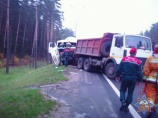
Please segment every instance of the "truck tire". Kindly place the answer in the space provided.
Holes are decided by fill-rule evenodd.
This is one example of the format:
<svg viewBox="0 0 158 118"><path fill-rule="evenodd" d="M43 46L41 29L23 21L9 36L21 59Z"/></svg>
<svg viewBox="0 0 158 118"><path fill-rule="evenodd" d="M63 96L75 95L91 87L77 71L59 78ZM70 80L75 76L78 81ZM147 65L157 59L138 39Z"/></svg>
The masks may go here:
<svg viewBox="0 0 158 118"><path fill-rule="evenodd" d="M84 62L84 70L86 71L90 71L91 69L90 61L89 58L86 58Z"/></svg>
<svg viewBox="0 0 158 118"><path fill-rule="evenodd" d="M82 69L84 64L84 58L82 57L81 56L78 60L77 64L77 68Z"/></svg>
<svg viewBox="0 0 158 118"><path fill-rule="evenodd" d="M101 46L100 53L101 51L102 56L106 56L105 57L109 56L110 53L111 43L110 41L106 41L108 42L104 42Z"/></svg>
<svg viewBox="0 0 158 118"><path fill-rule="evenodd" d="M106 76L110 79L114 79L116 75L116 71L114 63L110 62L112 63L108 63L105 67L104 69Z"/></svg>

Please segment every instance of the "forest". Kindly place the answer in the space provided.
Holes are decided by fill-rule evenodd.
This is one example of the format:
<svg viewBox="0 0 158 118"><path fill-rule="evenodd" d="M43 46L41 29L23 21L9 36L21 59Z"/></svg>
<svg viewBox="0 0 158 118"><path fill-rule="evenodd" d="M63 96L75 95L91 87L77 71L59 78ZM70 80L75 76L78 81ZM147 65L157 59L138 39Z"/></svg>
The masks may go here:
<svg viewBox="0 0 158 118"><path fill-rule="evenodd" d="M64 11L61 11L61 7L60 0L0 0L0 66L4 66L9 67L10 64L14 65L16 61L16 59L20 60L25 57L31 57L33 63L34 62L39 59L44 59L48 60L48 42L63 39L69 36L75 36L73 31L72 30L67 28L63 28L62 22L64 19ZM140 34L151 38L153 42L158 43L158 22L151 24L151 28L150 29L145 31L145 32L140 31ZM36 67L36 62L35 64Z"/></svg>
<svg viewBox="0 0 158 118"><path fill-rule="evenodd" d="M47 48L48 42L63 39L69 36L74 36L73 30L65 28L63 30L62 21L62 20L64 20L63 14L65 12L61 11L61 7L60 0L0 0L0 57L1 65L3 65L8 64L4 62L8 62L9 66L10 64L14 65L16 59L21 59L27 56L27 57L31 57L35 60L39 59L44 59L48 57Z"/></svg>

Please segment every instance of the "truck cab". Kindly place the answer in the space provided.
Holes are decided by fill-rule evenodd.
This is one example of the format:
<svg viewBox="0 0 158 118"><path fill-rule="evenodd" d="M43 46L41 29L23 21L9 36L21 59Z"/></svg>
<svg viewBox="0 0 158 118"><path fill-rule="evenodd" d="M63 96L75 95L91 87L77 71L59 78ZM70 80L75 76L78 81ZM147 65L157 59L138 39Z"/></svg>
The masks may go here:
<svg viewBox="0 0 158 118"><path fill-rule="evenodd" d="M77 39L74 37L69 37L63 40L59 40L56 42L49 42L48 47L48 52L50 56L50 61L52 62L53 61L56 66L58 66L60 62L60 53L64 51L63 50L66 48L66 44L69 43L70 44L69 48L72 50L75 50L76 46Z"/></svg>
<svg viewBox="0 0 158 118"><path fill-rule="evenodd" d="M151 56L153 52L152 48L152 44L150 38L138 35L127 35L123 34L125 35L114 35L111 46L110 55L110 57L115 58L117 64L119 64L122 58L126 56L127 56L131 55L129 53L130 49L134 47L137 48L137 53L136 57L141 60L144 65L145 62L147 57Z"/></svg>
<svg viewBox="0 0 158 118"><path fill-rule="evenodd" d="M114 35L112 40L109 57L106 59L110 62L114 64L109 64L108 62L106 66L105 67L105 71L106 75L112 78L115 76L115 72L118 65L121 61L123 57L128 56L130 55L129 50L134 47L137 48L137 52L136 56L142 63L142 68L147 58L153 54L152 45L151 39L147 37L138 35L134 35L118 34Z"/></svg>

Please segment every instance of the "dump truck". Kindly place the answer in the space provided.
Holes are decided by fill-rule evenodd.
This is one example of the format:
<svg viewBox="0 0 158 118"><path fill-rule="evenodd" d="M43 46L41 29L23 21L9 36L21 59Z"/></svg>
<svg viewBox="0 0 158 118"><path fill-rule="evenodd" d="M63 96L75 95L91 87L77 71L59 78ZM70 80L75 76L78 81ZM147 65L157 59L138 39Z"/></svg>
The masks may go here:
<svg viewBox="0 0 158 118"><path fill-rule="evenodd" d="M147 58L147 57L151 56L153 52L152 47L152 43L150 38L148 37L143 36L139 35L127 34L113 33L107 32L103 34L103 37L97 38L77 39L77 41L75 53L77 57L77 68L82 69L86 71L90 71L94 69L95 68L100 68L105 73L108 78L113 79L115 78L116 73L116 69L118 65L121 61L123 57L131 55L129 54L129 50L134 47L137 48L137 52L136 57L142 61L142 67L145 62Z"/></svg>

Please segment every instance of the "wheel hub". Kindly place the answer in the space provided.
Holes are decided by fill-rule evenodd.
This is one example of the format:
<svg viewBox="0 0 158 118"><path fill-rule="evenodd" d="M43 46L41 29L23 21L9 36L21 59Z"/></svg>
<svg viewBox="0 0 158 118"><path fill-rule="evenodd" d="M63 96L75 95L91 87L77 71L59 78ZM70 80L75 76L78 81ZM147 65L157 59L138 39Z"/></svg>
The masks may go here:
<svg viewBox="0 0 158 118"><path fill-rule="evenodd" d="M109 75L110 74L113 74L114 72L114 68L112 67L111 66L108 70Z"/></svg>

